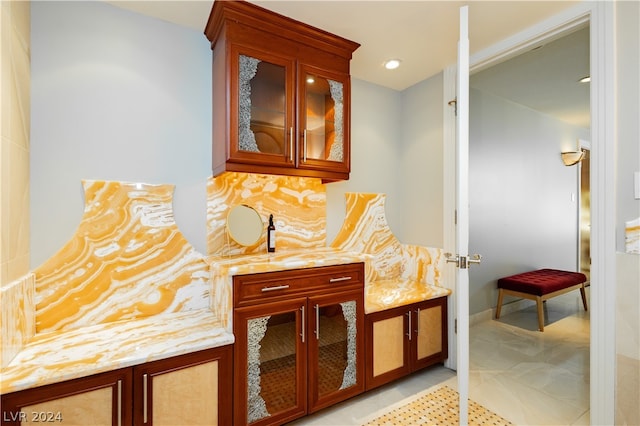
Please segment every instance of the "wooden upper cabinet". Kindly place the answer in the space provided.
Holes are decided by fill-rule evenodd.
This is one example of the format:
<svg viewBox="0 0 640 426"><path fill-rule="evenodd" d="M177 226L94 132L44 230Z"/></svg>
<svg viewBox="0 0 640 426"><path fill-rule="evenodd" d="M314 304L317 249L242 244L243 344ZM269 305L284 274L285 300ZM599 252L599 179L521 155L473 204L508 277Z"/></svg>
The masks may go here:
<svg viewBox="0 0 640 426"><path fill-rule="evenodd" d="M213 51L213 151L213 176L228 171L262 173L297 176L318 177L326 181L345 180L349 178L350 164L350 83L349 66L352 55L358 44L243 1L218 1L214 3L205 31Z"/></svg>

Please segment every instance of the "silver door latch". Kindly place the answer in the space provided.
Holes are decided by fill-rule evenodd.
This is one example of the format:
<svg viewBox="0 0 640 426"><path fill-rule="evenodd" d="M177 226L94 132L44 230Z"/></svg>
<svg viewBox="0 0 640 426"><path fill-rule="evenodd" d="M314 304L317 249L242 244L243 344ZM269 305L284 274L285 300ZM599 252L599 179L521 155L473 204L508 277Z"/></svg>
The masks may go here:
<svg viewBox="0 0 640 426"><path fill-rule="evenodd" d="M474 254L470 256L464 256L454 255L451 253L445 253L446 261L448 263L455 263L458 268L463 269L468 269L471 264L481 264L482 256L478 254Z"/></svg>

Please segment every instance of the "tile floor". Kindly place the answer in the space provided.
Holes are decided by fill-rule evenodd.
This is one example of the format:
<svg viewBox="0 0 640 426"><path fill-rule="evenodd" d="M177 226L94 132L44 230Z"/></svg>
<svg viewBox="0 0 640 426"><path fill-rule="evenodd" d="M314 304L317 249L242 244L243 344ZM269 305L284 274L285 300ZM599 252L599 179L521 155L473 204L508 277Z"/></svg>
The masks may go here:
<svg viewBox="0 0 640 426"><path fill-rule="evenodd" d="M537 314L534 306L502 316L499 321L491 320L473 325L470 329L470 398L517 425L589 425L589 313L583 310L579 292L575 291L552 299L545 303L545 329L543 333L537 331ZM412 395L440 383L457 388L456 372L440 366L434 366L394 383L384 386L292 423L291 426L311 425L334 426L359 425L371 415Z"/></svg>

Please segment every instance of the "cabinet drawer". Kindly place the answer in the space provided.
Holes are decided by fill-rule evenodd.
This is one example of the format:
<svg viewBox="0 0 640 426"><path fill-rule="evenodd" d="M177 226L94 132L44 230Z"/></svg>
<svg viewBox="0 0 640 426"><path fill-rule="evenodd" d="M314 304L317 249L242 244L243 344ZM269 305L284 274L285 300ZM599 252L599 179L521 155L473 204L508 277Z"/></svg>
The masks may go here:
<svg viewBox="0 0 640 426"><path fill-rule="evenodd" d="M236 276L233 278L234 296L234 306L241 306L249 304L263 302L268 299L276 299L311 292L318 294L323 291L330 292L336 289L364 287L364 263L359 263L341 265L310 268Z"/></svg>

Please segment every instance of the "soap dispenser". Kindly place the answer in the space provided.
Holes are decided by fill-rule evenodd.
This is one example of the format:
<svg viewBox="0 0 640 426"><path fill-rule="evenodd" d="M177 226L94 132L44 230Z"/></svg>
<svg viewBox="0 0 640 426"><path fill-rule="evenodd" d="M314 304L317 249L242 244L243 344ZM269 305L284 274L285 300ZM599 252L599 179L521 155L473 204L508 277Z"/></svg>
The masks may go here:
<svg viewBox="0 0 640 426"><path fill-rule="evenodd" d="M270 214L269 218L269 222L267 230L267 248L268 252L275 252L276 244L275 231L275 227L273 221L273 214Z"/></svg>

